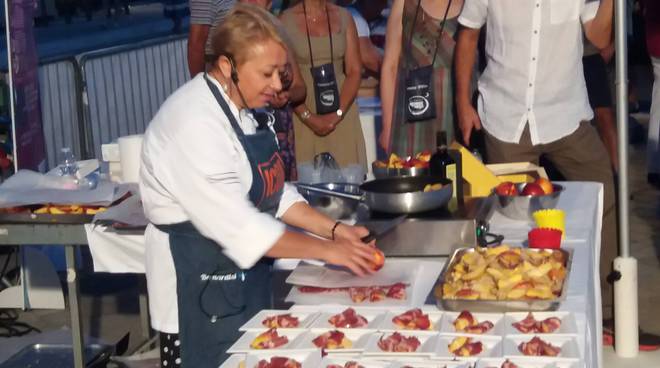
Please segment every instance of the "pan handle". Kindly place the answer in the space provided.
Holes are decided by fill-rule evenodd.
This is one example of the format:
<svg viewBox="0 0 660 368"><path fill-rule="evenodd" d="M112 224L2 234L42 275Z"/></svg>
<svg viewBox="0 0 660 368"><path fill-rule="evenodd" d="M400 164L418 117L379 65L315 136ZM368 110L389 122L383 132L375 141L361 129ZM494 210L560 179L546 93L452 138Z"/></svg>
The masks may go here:
<svg viewBox="0 0 660 368"><path fill-rule="evenodd" d="M326 189L320 188L311 185L301 184L296 184L298 188L309 191L328 195L342 198L346 198L358 201L362 201L362 195L357 195L334 191Z"/></svg>

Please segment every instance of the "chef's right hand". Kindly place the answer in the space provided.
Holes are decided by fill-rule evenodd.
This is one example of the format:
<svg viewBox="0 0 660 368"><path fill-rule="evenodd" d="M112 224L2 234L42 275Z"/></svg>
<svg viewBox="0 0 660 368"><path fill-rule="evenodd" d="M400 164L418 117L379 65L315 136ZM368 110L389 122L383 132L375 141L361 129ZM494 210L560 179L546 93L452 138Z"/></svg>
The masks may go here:
<svg viewBox="0 0 660 368"><path fill-rule="evenodd" d="M479 116L477 112L469 101L462 103L457 103L457 112L459 123L459 127L462 133L463 140L466 146L470 146L470 139L473 129L477 130L481 130L481 122Z"/></svg>
<svg viewBox="0 0 660 368"><path fill-rule="evenodd" d="M326 136L334 131L336 126L330 119L323 118L323 116L315 114L311 114L305 122L310 129L317 135L321 137Z"/></svg>
<svg viewBox="0 0 660 368"><path fill-rule="evenodd" d="M372 245L366 244L359 241L352 241L340 239L328 243L322 260L327 263L348 268L355 274L359 276L363 276L376 272L372 269L371 262L373 261L374 249Z"/></svg>

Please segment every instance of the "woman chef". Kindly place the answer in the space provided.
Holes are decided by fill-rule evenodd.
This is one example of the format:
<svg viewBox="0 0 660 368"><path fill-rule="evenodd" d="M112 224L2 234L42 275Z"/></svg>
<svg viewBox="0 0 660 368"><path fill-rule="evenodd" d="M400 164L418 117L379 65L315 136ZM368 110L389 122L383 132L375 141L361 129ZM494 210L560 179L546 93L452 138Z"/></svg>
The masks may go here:
<svg viewBox="0 0 660 368"><path fill-rule="evenodd" d="M369 263L373 253L371 246L361 242L360 238L368 234L367 229L339 224L309 207L291 186L284 184L283 164L277 150L275 134L269 126L256 122L249 109L265 106L281 89L280 75L288 61L286 45L268 13L253 6L239 4L217 30L212 41L217 58L208 74L201 73L177 90L167 99L151 122L144 137L141 161L140 186L145 212L151 223L146 231L147 251L147 276L152 324L161 334L161 367L218 368L226 356L225 350L239 337L238 328L258 311L270 306L270 259L282 257L319 259L332 264L344 266L360 276L370 272ZM284 223L304 229L331 241L285 230Z"/></svg>

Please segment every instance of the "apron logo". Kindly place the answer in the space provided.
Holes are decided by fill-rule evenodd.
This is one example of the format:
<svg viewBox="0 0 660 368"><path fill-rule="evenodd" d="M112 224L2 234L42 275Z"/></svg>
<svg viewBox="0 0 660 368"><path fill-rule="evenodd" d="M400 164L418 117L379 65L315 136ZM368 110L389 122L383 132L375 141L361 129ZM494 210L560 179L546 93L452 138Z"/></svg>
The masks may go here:
<svg viewBox="0 0 660 368"><path fill-rule="evenodd" d="M261 198L259 204L265 199L278 194L284 186L285 178L285 171L284 164L279 154L276 151L267 162L260 163L258 166L259 173L263 182L263 189Z"/></svg>
<svg viewBox="0 0 660 368"><path fill-rule="evenodd" d="M204 273L200 274L200 280L203 281L230 281L237 280L239 276L238 273L220 274L209 274L211 275Z"/></svg>
<svg viewBox="0 0 660 368"><path fill-rule="evenodd" d="M430 105L428 99L423 96L411 96L409 99L408 106L409 112L414 116L422 115L428 110Z"/></svg>
<svg viewBox="0 0 660 368"><path fill-rule="evenodd" d="M335 101L335 97L334 92L333 90L326 90L321 93L320 98L321 103L326 106L331 106L333 105Z"/></svg>

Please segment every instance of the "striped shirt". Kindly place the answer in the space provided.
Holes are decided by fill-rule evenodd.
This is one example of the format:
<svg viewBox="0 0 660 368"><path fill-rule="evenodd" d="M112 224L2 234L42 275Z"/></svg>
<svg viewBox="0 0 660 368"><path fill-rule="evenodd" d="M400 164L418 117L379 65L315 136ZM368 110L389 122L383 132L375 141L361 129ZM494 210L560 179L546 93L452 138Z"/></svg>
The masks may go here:
<svg viewBox="0 0 660 368"><path fill-rule="evenodd" d="M205 55L212 55L211 39L216 29L236 3L236 0L190 0L189 4L190 10L190 24L206 25L210 26L208 37L206 42L205 51Z"/></svg>

